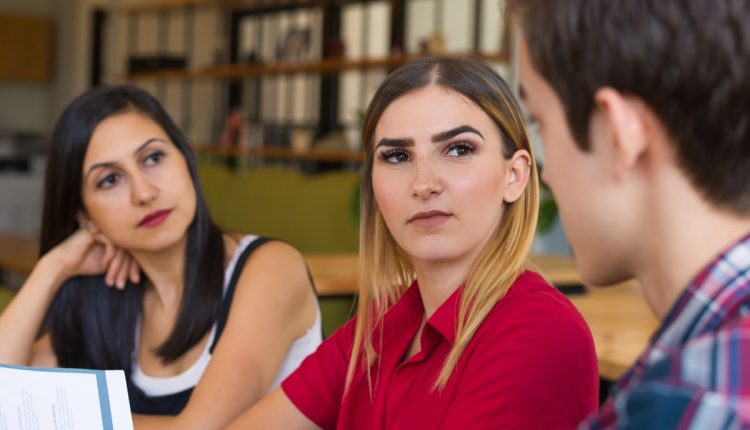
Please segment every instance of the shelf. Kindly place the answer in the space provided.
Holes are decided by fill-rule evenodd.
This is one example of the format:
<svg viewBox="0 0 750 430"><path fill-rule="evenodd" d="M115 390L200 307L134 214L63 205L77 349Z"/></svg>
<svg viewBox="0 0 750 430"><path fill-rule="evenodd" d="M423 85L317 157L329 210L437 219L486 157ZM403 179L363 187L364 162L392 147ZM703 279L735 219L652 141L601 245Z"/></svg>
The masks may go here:
<svg viewBox="0 0 750 430"><path fill-rule="evenodd" d="M252 148L241 150L235 148L228 150L219 148L212 145L194 145L193 148L198 156L206 155L213 156L229 156L272 159L299 161L344 162L361 163L364 159L364 153L361 151L348 151L320 150L316 149L300 151L287 148L268 147L256 148Z"/></svg>
<svg viewBox="0 0 750 430"><path fill-rule="evenodd" d="M35 83L45 83L50 81L51 77L53 51L55 47L53 43L53 23L50 18L22 15L0 14L0 46L3 46L3 55L4 61L0 62L0 81L11 81Z"/></svg>
<svg viewBox="0 0 750 430"><path fill-rule="evenodd" d="M331 0L157 0L153 1L143 1L139 4L128 6L124 6L117 9L122 13L126 15L134 15L144 13L152 13L165 12L191 6L207 6L214 5L237 9L257 11L277 10L283 8L321 6L329 2Z"/></svg>
<svg viewBox="0 0 750 430"><path fill-rule="evenodd" d="M129 6L124 6L118 9L122 13L128 15L132 15L151 12L163 12L189 6L217 5L225 2L221 0L159 0L157 1L144 1L140 4Z"/></svg>
<svg viewBox="0 0 750 430"><path fill-rule="evenodd" d="M415 55L408 56L388 57L378 59L352 60L341 58L333 58L312 62L286 63L224 65L200 69L189 69L157 70L144 72L132 73L125 77L126 80L142 80L149 79L153 80L180 79L186 80L216 78L234 78L313 73L326 74L332 74L347 70L363 70L381 68L394 68L420 57ZM496 55L475 54L490 62L509 63L509 56L500 54Z"/></svg>

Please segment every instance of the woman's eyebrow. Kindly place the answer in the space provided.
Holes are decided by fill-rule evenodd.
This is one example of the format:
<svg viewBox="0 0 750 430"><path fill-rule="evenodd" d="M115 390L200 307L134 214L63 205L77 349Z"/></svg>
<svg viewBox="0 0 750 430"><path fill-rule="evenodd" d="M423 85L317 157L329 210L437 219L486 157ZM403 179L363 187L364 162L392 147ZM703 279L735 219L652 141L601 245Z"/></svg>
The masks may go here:
<svg viewBox="0 0 750 430"><path fill-rule="evenodd" d="M164 139L154 137L147 140L137 148L134 152L134 154L138 154L140 152L152 143L157 142L159 142L166 143Z"/></svg>
<svg viewBox="0 0 750 430"><path fill-rule="evenodd" d="M431 137L432 142L440 142L448 140L460 134L468 132L476 134L484 140L484 136L477 130L475 128L468 125L463 125L453 129L435 134Z"/></svg>
<svg viewBox="0 0 750 430"><path fill-rule="evenodd" d="M484 139L483 134L473 127L468 125L463 125L452 129L438 133L431 137L431 142L440 142L448 140L463 133L474 133ZM382 138L375 147L377 148L381 146L398 147L400 148L414 146L414 140L410 138Z"/></svg>
<svg viewBox="0 0 750 430"><path fill-rule="evenodd" d="M414 146L414 140L409 138L382 138L375 147L377 148L381 146L397 147L401 148Z"/></svg>

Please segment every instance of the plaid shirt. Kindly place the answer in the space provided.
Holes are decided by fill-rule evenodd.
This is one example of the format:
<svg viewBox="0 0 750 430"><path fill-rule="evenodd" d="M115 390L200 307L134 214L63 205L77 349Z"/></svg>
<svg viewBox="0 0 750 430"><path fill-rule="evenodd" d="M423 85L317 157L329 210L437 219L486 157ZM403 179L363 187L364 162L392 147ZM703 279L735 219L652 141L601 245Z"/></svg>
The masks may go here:
<svg viewBox="0 0 750 430"><path fill-rule="evenodd" d="M696 277L676 302L644 352L629 371L613 386L609 398L598 412L582 423L578 429L750 429L750 234L715 259Z"/></svg>

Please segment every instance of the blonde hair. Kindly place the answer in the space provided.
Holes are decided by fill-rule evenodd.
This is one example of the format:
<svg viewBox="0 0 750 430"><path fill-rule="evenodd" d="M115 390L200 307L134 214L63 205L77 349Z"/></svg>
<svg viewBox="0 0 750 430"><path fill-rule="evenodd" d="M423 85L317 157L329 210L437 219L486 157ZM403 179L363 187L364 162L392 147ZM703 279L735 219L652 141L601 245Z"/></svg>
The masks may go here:
<svg viewBox="0 0 750 430"><path fill-rule="evenodd" d="M359 278L359 297L353 347L346 380L347 391L358 365L366 371L371 394L373 389L370 369L377 364L378 354L373 343L373 338L388 308L396 302L415 279L415 274L409 258L396 242L386 226L374 200L372 181L372 169L374 157L373 137L376 126L383 112L393 101L406 94L430 86L438 86L465 96L483 110L496 124L502 137L503 157L509 159L520 148L532 154L520 109L510 89L498 74L481 60L469 57L424 57L401 67L389 75L377 91L368 107L362 133L366 156L361 192L360 239L358 272ZM533 155L529 182L521 197L516 201L506 205L502 220L470 270L461 293L455 341L433 385L434 389L443 390L466 347L490 311L524 270L536 227L540 188Z"/></svg>

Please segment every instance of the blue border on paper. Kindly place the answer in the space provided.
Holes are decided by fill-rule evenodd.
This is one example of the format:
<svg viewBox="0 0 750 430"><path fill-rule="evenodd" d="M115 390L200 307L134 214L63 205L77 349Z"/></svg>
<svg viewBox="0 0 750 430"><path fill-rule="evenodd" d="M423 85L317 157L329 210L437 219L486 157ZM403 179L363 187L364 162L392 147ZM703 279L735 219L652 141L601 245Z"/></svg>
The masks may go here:
<svg viewBox="0 0 750 430"><path fill-rule="evenodd" d="M99 397L102 422L103 430L114 430L114 428L109 399L107 385L106 375L105 371L101 370L66 368L47 368L12 365L4 364L0 363L0 367L36 372L36 371L58 373L67 373L92 374L96 376L97 385Z"/></svg>

